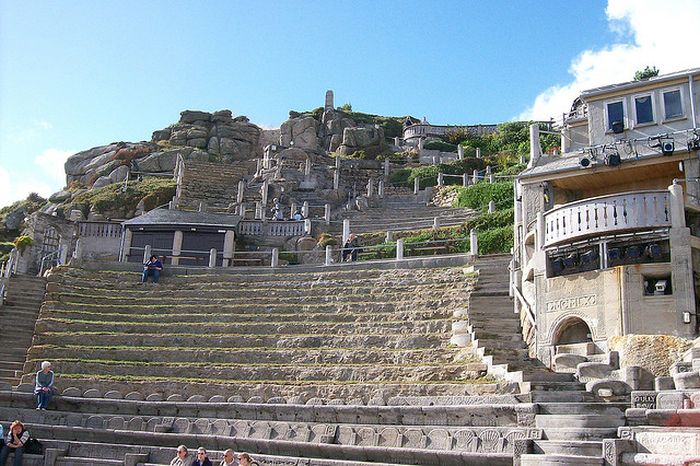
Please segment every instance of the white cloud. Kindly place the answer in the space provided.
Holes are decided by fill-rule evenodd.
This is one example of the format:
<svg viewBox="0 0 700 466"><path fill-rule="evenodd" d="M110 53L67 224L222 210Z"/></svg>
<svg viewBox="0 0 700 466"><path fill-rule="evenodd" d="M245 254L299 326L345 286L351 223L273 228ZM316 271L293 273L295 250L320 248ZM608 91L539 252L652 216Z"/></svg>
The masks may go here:
<svg viewBox="0 0 700 466"><path fill-rule="evenodd" d="M64 164L67 158L75 153L75 151L69 150L63 150L54 148L50 148L45 150L34 159L35 164L38 165L42 172L46 174L53 181L60 183L61 187L65 182L65 177Z"/></svg>
<svg viewBox="0 0 700 466"><path fill-rule="evenodd" d="M695 25L700 23L700 3L696 0L609 0L606 10L610 28L619 34L620 42L598 50L585 50L572 60L569 70L574 79L569 83L551 86L538 95L532 105L519 115L517 119L560 119L562 114L569 110L572 102L582 91L599 86L632 80L636 70L649 66L656 66L662 74L700 66L692 46L696 41Z"/></svg>
<svg viewBox="0 0 700 466"><path fill-rule="evenodd" d="M28 178L19 176L12 177L7 170L0 166L0 207L9 205L16 201L27 198L28 193L35 192L44 197L50 196L55 191L49 184L31 177Z"/></svg>

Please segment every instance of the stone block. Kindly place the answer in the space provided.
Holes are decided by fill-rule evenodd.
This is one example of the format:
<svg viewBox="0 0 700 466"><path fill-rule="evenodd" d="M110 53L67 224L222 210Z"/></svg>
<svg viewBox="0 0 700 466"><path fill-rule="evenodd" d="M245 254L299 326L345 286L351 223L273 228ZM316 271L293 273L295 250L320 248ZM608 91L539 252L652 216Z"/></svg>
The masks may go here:
<svg viewBox="0 0 700 466"><path fill-rule="evenodd" d="M670 392L663 392L658 394L656 398L656 409L666 409L675 410L683 408L684 401L687 397L683 392L675 391Z"/></svg>
<svg viewBox="0 0 700 466"><path fill-rule="evenodd" d="M691 403L693 407L697 407L700 408L700 392L695 392L690 395L690 397Z"/></svg>
<svg viewBox="0 0 700 466"><path fill-rule="evenodd" d="M327 404L330 406L340 406L345 405L345 403L343 399L339 399L335 398L337 399L330 399Z"/></svg>
<svg viewBox="0 0 700 466"><path fill-rule="evenodd" d="M143 430L144 426L144 422L143 418L139 417L134 417L127 422L127 429L130 430L135 431L139 431Z"/></svg>
<svg viewBox="0 0 700 466"><path fill-rule="evenodd" d="M286 404L287 402L287 400L283 397L272 397L267 400L268 405L269 404Z"/></svg>
<svg viewBox="0 0 700 466"><path fill-rule="evenodd" d="M102 416L90 416L87 420L85 426L85 427L90 428L99 429L103 429L105 425L105 422Z"/></svg>
<svg viewBox="0 0 700 466"><path fill-rule="evenodd" d="M654 388L654 375L650 372L642 367L638 366L628 366L614 372L618 373L618 378L625 382L634 390L650 390Z"/></svg>
<svg viewBox="0 0 700 466"><path fill-rule="evenodd" d="M163 401L163 396L159 393L151 393L146 397L146 401L153 402L159 401Z"/></svg>
<svg viewBox="0 0 700 466"><path fill-rule="evenodd" d="M575 373L578 365L589 361L588 360L587 357L579 355L567 353L561 353L556 355L555 355L553 359L554 369L557 372L571 373Z"/></svg>
<svg viewBox="0 0 700 466"><path fill-rule="evenodd" d="M110 390L112 391L109 391L104 394L104 398L109 399L122 399L122 394L118 391L114 390Z"/></svg>
<svg viewBox="0 0 700 466"><path fill-rule="evenodd" d="M84 392L82 396L85 398L102 398L102 393L97 389L89 389Z"/></svg>
<svg viewBox="0 0 700 466"><path fill-rule="evenodd" d="M264 402L263 398L260 396L252 396L247 400L247 404L248 403L260 404Z"/></svg>
<svg viewBox="0 0 700 466"><path fill-rule="evenodd" d="M379 397L373 397L368 401L367 406L386 406L386 402L383 398Z"/></svg>
<svg viewBox="0 0 700 466"><path fill-rule="evenodd" d="M26 383L21 383L16 387L16 391L24 393L33 393L34 389L34 384Z"/></svg>
<svg viewBox="0 0 700 466"><path fill-rule="evenodd" d="M132 391L132 392L127 393L124 398L125 399L127 400L142 401L144 400L144 395L141 393L136 391Z"/></svg>
<svg viewBox="0 0 700 466"><path fill-rule="evenodd" d="M178 418L173 421L172 427L172 431L176 433L188 433L190 430L190 422L188 419L184 418Z"/></svg>
<svg viewBox="0 0 700 466"><path fill-rule="evenodd" d="M700 388L700 373L696 372L680 372L673 375L674 384L676 389L680 390L687 389L696 389Z"/></svg>
<svg viewBox="0 0 700 466"><path fill-rule="evenodd" d="M656 403L657 391L633 391L631 394L631 404L632 408L649 409L653 409L656 407Z"/></svg>
<svg viewBox="0 0 700 466"><path fill-rule="evenodd" d="M211 423L210 430L212 435L223 435L228 436L231 430L231 426L227 420L222 419L218 419Z"/></svg>
<svg viewBox="0 0 700 466"><path fill-rule="evenodd" d="M325 404L323 399L322 398L314 397L315 398L310 398L306 403L307 406L318 406L323 405Z"/></svg>
<svg viewBox="0 0 700 466"><path fill-rule="evenodd" d="M612 380L595 380L586 383L586 390L594 394L602 397L617 396L625 396L631 392L629 385L622 381Z"/></svg>
<svg viewBox="0 0 700 466"><path fill-rule="evenodd" d="M206 398L202 395L191 395L187 400L187 402L198 402L196 403L206 402Z"/></svg>
<svg viewBox="0 0 700 466"><path fill-rule="evenodd" d="M12 389L12 385L8 383L4 382L0 382L0 391L11 391Z"/></svg>
<svg viewBox="0 0 700 466"><path fill-rule="evenodd" d="M364 401L360 398L352 398L354 399L350 399L347 403L347 406L363 406L365 405Z"/></svg>
<svg viewBox="0 0 700 466"><path fill-rule="evenodd" d="M668 376L664 376L660 377L655 377L654 388L656 391L671 390L675 390L675 385L672 377Z"/></svg>
<svg viewBox="0 0 700 466"><path fill-rule="evenodd" d="M614 369L609 364L594 362L584 362L577 365L576 372L576 377L580 382L585 383L592 381L608 378Z"/></svg>
<svg viewBox="0 0 700 466"><path fill-rule="evenodd" d="M62 396L73 397L80 397L82 393L82 392L79 388L75 387L69 387L65 389L64 389L61 394Z"/></svg>
<svg viewBox="0 0 700 466"><path fill-rule="evenodd" d="M226 401L225 397L221 395L215 395L211 397L210 397L208 401L214 403L222 403Z"/></svg>
<svg viewBox="0 0 700 466"><path fill-rule="evenodd" d="M125 422L124 418L120 417L113 417L108 419L106 424L106 428L110 430L120 430L124 429Z"/></svg>
<svg viewBox="0 0 700 466"><path fill-rule="evenodd" d="M243 397L239 395L233 395L229 397L228 396L227 402L232 403L242 403L245 401Z"/></svg>
<svg viewBox="0 0 700 466"><path fill-rule="evenodd" d="M625 412L625 417L628 425L633 426L647 425L647 418L646 414L647 410L646 408L628 408Z"/></svg>
<svg viewBox="0 0 700 466"><path fill-rule="evenodd" d="M656 430L640 431L634 432L634 439L638 445L638 451L643 451L658 454L685 455L696 455L700 454L700 436L693 432L671 432L666 429L661 430Z"/></svg>
<svg viewBox="0 0 700 466"><path fill-rule="evenodd" d="M167 401L172 402L177 402L184 401L184 399L183 395L179 394L172 394L167 397Z"/></svg>
<svg viewBox="0 0 700 466"><path fill-rule="evenodd" d="M669 371L670 375L673 376L678 375L676 374L691 372L692 370L692 362L678 361L670 366Z"/></svg>
<svg viewBox="0 0 700 466"><path fill-rule="evenodd" d="M687 362L691 362L691 364L694 359L700 359L700 347L692 347L689 349L683 354L682 361Z"/></svg>

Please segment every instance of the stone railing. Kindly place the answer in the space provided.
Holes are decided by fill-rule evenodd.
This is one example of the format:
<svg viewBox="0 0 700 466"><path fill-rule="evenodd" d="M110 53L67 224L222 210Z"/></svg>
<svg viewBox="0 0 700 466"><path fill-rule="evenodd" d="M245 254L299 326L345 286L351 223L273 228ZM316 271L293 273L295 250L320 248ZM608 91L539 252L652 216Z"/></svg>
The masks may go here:
<svg viewBox="0 0 700 466"><path fill-rule="evenodd" d="M671 227L669 191L664 190L647 191L626 193L598 197L570 203L547 212L544 216L545 231L544 242L545 247L568 241L599 235L655 228Z"/></svg>
<svg viewBox="0 0 700 466"><path fill-rule="evenodd" d="M119 238L121 235L122 227L120 223L112 222L93 222L86 221L82 222L78 222L79 233L79 237L89 237L112 238Z"/></svg>
<svg viewBox="0 0 700 466"><path fill-rule="evenodd" d="M296 236L302 236L310 233L310 222L305 221L273 221L251 220L241 220L238 226L240 235L259 236L283 236L287 237Z"/></svg>

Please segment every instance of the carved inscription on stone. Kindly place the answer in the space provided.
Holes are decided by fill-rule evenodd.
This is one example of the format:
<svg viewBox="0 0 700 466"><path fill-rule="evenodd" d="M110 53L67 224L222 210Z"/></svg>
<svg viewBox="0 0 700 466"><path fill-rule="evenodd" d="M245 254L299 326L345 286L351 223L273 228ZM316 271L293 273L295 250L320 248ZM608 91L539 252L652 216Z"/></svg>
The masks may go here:
<svg viewBox="0 0 700 466"><path fill-rule="evenodd" d="M563 298L552 301L546 302L546 312L554 312L593 306L597 305L597 295L593 294L589 295Z"/></svg>
<svg viewBox="0 0 700 466"><path fill-rule="evenodd" d="M637 408L656 409L656 392L633 392L631 395L631 404L633 408Z"/></svg>

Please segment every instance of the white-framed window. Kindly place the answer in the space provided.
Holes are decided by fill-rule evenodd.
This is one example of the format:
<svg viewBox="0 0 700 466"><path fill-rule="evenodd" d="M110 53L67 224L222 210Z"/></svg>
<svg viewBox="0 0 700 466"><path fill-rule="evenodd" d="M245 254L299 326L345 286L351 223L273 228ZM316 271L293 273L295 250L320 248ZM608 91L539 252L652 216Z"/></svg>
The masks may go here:
<svg viewBox="0 0 700 466"><path fill-rule="evenodd" d="M634 96L635 120L636 125L641 125L655 122L654 113L653 97L652 94L645 94L643 95L638 95Z"/></svg>
<svg viewBox="0 0 700 466"><path fill-rule="evenodd" d="M607 125L606 127L607 131L613 131L614 125L616 128L619 124L621 128L625 129L625 106L623 100L618 100L606 103L606 117Z"/></svg>
<svg viewBox="0 0 700 466"><path fill-rule="evenodd" d="M664 119L667 120L684 117L683 100L683 95L680 88L666 90L662 92L662 98L664 113Z"/></svg>

